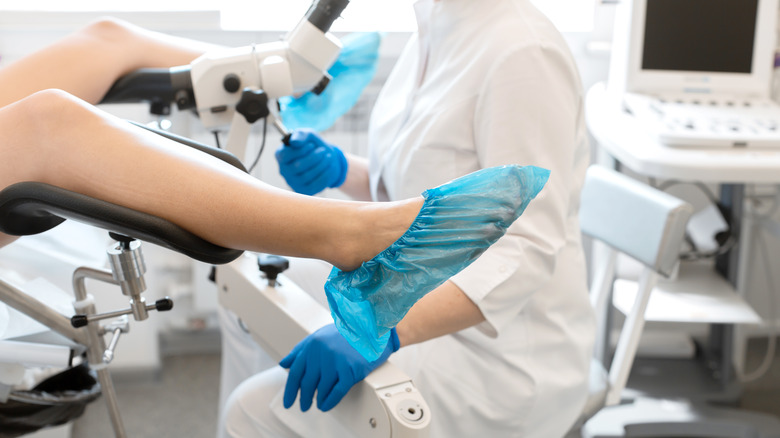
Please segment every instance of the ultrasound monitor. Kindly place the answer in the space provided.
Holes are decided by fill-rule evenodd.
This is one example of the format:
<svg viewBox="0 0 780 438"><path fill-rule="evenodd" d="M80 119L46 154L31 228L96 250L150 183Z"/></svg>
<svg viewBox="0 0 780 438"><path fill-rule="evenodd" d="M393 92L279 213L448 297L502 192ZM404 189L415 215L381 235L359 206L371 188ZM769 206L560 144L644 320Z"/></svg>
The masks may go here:
<svg viewBox="0 0 780 438"><path fill-rule="evenodd" d="M730 94L747 97L764 97L769 95L775 48L778 0L624 0L616 16L611 82L615 71L615 63L621 64L617 70L625 92L646 93L687 93Z"/></svg>
<svg viewBox="0 0 780 438"><path fill-rule="evenodd" d="M650 0L647 4L642 50L641 69L648 70L691 71L699 72L750 73L752 68L758 7L758 0Z"/></svg>

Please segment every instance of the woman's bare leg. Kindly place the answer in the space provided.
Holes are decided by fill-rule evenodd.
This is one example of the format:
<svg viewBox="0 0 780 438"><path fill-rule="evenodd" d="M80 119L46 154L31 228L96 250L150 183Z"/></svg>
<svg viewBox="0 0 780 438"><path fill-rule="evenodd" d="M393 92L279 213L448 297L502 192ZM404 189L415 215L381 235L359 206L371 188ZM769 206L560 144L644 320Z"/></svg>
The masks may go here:
<svg viewBox="0 0 780 438"><path fill-rule="evenodd" d="M114 19L101 19L41 50L12 63L0 70L0 101L0 107L21 99L37 91L48 89L62 89L91 103L98 103L118 77L140 68L163 68L188 64L203 53L217 46L154 32Z"/></svg>
<svg viewBox="0 0 780 438"><path fill-rule="evenodd" d="M19 181L39 181L165 218L213 243L226 247L325 260L345 270L353 269L389 246L405 232L421 208L422 198L392 203L364 203L308 197L272 187L219 160L134 126L62 91L45 90L0 109L0 154L0 189Z"/></svg>

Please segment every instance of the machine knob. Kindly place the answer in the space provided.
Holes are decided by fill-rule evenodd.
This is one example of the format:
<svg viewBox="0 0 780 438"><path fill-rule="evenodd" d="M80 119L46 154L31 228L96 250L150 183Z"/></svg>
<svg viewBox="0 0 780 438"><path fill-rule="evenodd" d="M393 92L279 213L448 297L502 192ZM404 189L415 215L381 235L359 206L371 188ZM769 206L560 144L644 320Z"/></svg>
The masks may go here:
<svg viewBox="0 0 780 438"><path fill-rule="evenodd" d="M230 93L235 93L240 89L241 83L239 76L233 73L230 73L225 76L223 80L223 86L226 91Z"/></svg>
<svg viewBox="0 0 780 438"><path fill-rule="evenodd" d="M118 242L125 243L129 243L135 240L134 238L118 233L111 231L113 232L109 232L109 236L114 240Z"/></svg>
<svg viewBox="0 0 780 438"><path fill-rule="evenodd" d="M110 231L109 236L114 240L120 243L121 247L126 250L131 250L131 243L136 241L136 239L132 237L121 234L116 232Z"/></svg>
<svg viewBox="0 0 780 438"><path fill-rule="evenodd" d="M289 268L289 260L283 257L275 255L262 254L258 256L258 267L265 275L271 285L274 285L278 275Z"/></svg>
<svg viewBox="0 0 780 438"><path fill-rule="evenodd" d="M172 309L173 307L173 300L167 297L160 299L155 302L155 309L158 311L168 311Z"/></svg>
<svg viewBox="0 0 780 438"><path fill-rule="evenodd" d="M87 315L75 315L71 317L71 325L75 328L79 328L88 325L89 321Z"/></svg>
<svg viewBox="0 0 780 438"><path fill-rule="evenodd" d="M248 123L252 124L258 120L269 115L268 104L268 98L264 91L245 88L239 101L236 106L236 111L244 116Z"/></svg>

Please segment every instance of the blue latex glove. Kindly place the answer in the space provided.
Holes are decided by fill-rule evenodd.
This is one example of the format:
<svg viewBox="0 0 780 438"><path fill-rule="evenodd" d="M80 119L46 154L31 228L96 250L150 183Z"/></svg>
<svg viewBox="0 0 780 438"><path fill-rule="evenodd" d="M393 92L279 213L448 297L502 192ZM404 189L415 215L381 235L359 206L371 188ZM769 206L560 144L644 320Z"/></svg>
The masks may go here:
<svg viewBox="0 0 780 438"><path fill-rule="evenodd" d="M353 107L366 87L375 75L382 35L376 32L350 34L341 39L343 47L337 59L327 72L333 77L323 92L319 96L309 91L298 98L286 97L278 99L282 121L289 130L307 128L322 132L331 127L335 121Z"/></svg>
<svg viewBox="0 0 780 438"><path fill-rule="evenodd" d="M279 167L280 173L295 192L307 195L314 195L327 188L336 188L342 185L346 178L348 165L346 158L339 148L325 142L315 133L309 130L301 130L293 132L287 145L280 145L275 154Z"/></svg>
<svg viewBox="0 0 780 438"><path fill-rule="evenodd" d="M300 406L302 411L306 411L312 406L315 389L317 393L317 407L325 413L337 405L353 385L362 380L372 371L386 361L388 357L400 347L398 337L395 328L391 329L390 339L382 355L376 360L369 362L349 344L345 338L339 333L334 325L330 324L321 328L304 339L280 362L280 366L289 369L283 400L284 407L289 409L294 403L300 389Z"/></svg>

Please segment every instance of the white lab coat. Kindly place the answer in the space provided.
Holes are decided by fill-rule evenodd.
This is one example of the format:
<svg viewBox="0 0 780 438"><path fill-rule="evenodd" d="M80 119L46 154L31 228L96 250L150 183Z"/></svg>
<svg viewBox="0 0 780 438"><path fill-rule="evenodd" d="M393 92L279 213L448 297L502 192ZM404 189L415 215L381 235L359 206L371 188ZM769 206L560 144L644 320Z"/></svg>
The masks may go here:
<svg viewBox="0 0 780 438"><path fill-rule="evenodd" d="M432 409L432 437L515 436L549 438L563 435L580 412L586 396L588 364L594 337L594 320L587 296L586 270L578 223L579 194L590 158L584 122L582 84L565 41L551 23L526 0L424 0L416 4L419 31L406 47L378 98L369 126L370 180L374 199L403 199L480 168L511 163L540 166L552 170L548 184L503 238L473 264L452 279L481 310L487 321L477 327L399 350L391 360L410 375Z"/></svg>
<svg viewBox="0 0 780 438"><path fill-rule="evenodd" d="M377 201L416 197L424 190L483 167L512 163L545 167L552 171L548 184L507 233L468 268L452 279L481 310L487 320L479 326L398 350L389 360L409 374L432 410L431 438L490 437L556 438L565 434L584 405L595 324L587 295L586 270L578 223L579 194L590 158L583 116L583 94L577 70L564 40L549 21L526 0L420 0L415 6L419 27L396 64L376 102L369 128L370 178L372 195ZM286 436L294 431L302 436L344 437L344 430L326 432L339 426L314 408L305 414L281 408L279 387L283 386L285 374L277 369L247 380L234 394L233 406L244 406L227 419L240 434ZM270 403L269 412L256 408Z"/></svg>

